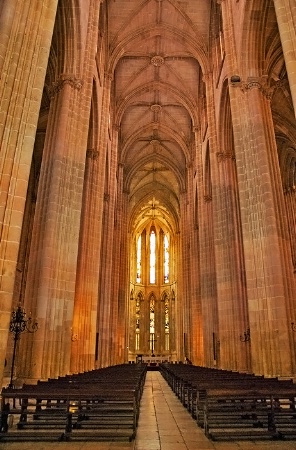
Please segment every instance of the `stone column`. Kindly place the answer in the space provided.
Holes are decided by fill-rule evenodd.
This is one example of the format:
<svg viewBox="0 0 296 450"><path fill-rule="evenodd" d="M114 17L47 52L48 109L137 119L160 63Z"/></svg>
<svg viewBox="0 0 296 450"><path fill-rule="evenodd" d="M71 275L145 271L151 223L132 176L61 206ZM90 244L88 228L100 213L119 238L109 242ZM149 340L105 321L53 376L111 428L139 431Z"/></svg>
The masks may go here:
<svg viewBox="0 0 296 450"><path fill-rule="evenodd" d="M129 297L131 288L130 281L136 281L130 279L130 269L128 265L128 254L131 248L130 236L128 232L128 193L124 190L123 183L123 174L124 168L123 164L118 164L117 173L117 202L115 224L115 230L114 239L117 241L114 250L114 266L115 270L114 277L113 290L118 309L118 315L116 329L113 333L116 333L116 338L114 338L114 346L113 351L116 356L116 360L120 363L127 361L129 336ZM140 349L143 345L143 320L142 322L144 304L141 300L140 305ZM118 138L118 129L116 132L117 135L116 142ZM138 291L133 295L136 297ZM131 332L135 333L135 329Z"/></svg>
<svg viewBox="0 0 296 450"><path fill-rule="evenodd" d="M0 221L2 225L0 242L0 271L1 275L0 288L1 292L0 311L0 383L2 379L12 301L14 283L28 182L38 118L54 23L57 5L57 0L46 0L42 2L38 0L26 1L5 0L1 12L0 57L0 71L1 75L0 92L1 105L0 122L0 190L1 194Z"/></svg>
<svg viewBox="0 0 296 450"><path fill-rule="evenodd" d="M294 269L294 273L296 273L296 186L288 186L285 191L285 200L288 219L289 230L290 236L291 245L292 261Z"/></svg>
<svg viewBox="0 0 296 450"><path fill-rule="evenodd" d="M218 212L219 204L219 179L217 169L217 160L216 155L218 147L217 143L216 120L216 110L214 98L214 90L212 77L212 73L207 73L202 76L206 89L206 103L208 118L208 129L207 138L203 144L204 162L200 161L199 165L201 173L205 173L203 183L200 183L199 195L200 203L199 216L200 228L200 256L201 278L201 292L203 319L204 335L204 360L206 365L212 367L215 365L219 367L223 367L223 361L220 365L220 360L215 350L215 346L221 343L222 348L225 342L220 340L220 335L218 309L216 264L215 253L215 238L219 232L219 216Z"/></svg>
<svg viewBox="0 0 296 450"><path fill-rule="evenodd" d="M242 90L234 87L235 95L234 107L240 112L234 125L237 137L236 154L240 195L246 274L249 314L251 335L252 371L270 376L290 376L295 373L295 358L291 325L291 318L295 313L295 282L290 254L290 245L286 213L270 104L270 91L266 78L249 78L242 86Z"/></svg>
<svg viewBox="0 0 296 450"><path fill-rule="evenodd" d="M112 237L110 243L112 242L112 264L110 276L110 301L111 305L110 324L111 332L110 341L110 360L111 364L118 364L118 352L122 342L118 335L118 322L119 318L118 314L119 304L119 296L118 271L121 266L120 261L120 240L118 234L117 219L118 197L118 188L117 184L118 180L118 140L119 126L114 123L112 133L112 139L110 157L109 185L110 205L111 208L109 220L109 226ZM129 290L126 293L126 304L127 308L125 313L125 317L128 322L129 309L128 305L129 299ZM135 336L135 326L134 324L134 338ZM134 299L134 306L136 302L136 298ZM133 297L136 297L135 292ZM127 348L127 342L125 346Z"/></svg>
<svg viewBox="0 0 296 450"><path fill-rule="evenodd" d="M54 86L53 96L51 102L39 186L34 224L27 283L26 297L37 317L39 325L39 330L34 336L31 354L32 360L29 356L26 361L27 369L27 376L35 379L52 377L69 371L72 317L73 311L79 232L85 158L85 153L78 150L79 137L76 146L72 145L73 134L78 133L77 121L73 120L73 110L79 109L79 99L83 82L73 76L63 76Z"/></svg>
<svg viewBox="0 0 296 450"><path fill-rule="evenodd" d="M108 186L109 178L107 161L108 146L111 146L108 136L109 119L110 109L110 101L112 76L107 73L105 75L102 102L102 107L100 120L99 137L99 152L102 154L99 174L100 180L100 195L102 199L102 230L100 238L101 240L101 252L98 297L98 309L97 324L99 335L99 339L98 346L99 350L98 355L98 366L103 367L109 365L110 343L110 329L109 325L110 315L110 285L107 284L110 282L110 260L110 253L108 240L109 236L108 225L108 216L110 209L108 204L110 200L110 196L108 192ZM111 242L111 251L112 249L113 239Z"/></svg>
<svg viewBox="0 0 296 450"><path fill-rule="evenodd" d="M181 219L180 228L176 234L175 238L176 246L176 278L178 281L175 294L176 316L175 327L176 335L176 355L178 361L184 358L184 333L186 332L184 328L184 314L187 314L186 307L187 303L186 299L187 291L187 280L186 265L184 268L185 255L187 250L186 245L186 240L184 236L185 207L185 200L186 194L181 191L180 198L180 215Z"/></svg>
<svg viewBox="0 0 296 450"><path fill-rule="evenodd" d="M84 180L84 188L80 235L74 310L72 330L71 338L72 342L71 355L71 372L80 372L93 369L95 364L95 352L97 325L98 291L98 278L100 263L100 258L102 222L102 198L101 193L102 187L99 182L100 178L99 174L102 168L98 150L91 148L86 152L86 164Z"/></svg>
<svg viewBox="0 0 296 450"><path fill-rule="evenodd" d="M294 108L294 112L296 115L296 30L295 26L296 20L296 6L289 0L274 0L274 5L276 13L278 25L283 51L290 87Z"/></svg>
<svg viewBox="0 0 296 450"><path fill-rule="evenodd" d="M195 161L195 170L192 181L192 209L193 213L191 214L192 228L191 234L192 236L192 254L191 259L192 265L191 269L192 303L192 332L193 336L192 341L192 363L199 365L203 365L204 361L203 334L204 333L203 326L202 298L201 293L201 275L202 267L204 267L204 258L201 265L200 257L201 253L201 232L203 228L200 223L203 200L203 177L200 175L203 173L202 160L202 151L200 127L194 127L193 132L194 133Z"/></svg>
<svg viewBox="0 0 296 450"><path fill-rule="evenodd" d="M199 290L199 263L198 240L198 233L195 221L195 207L194 203L195 193L195 188L194 179L196 171L194 165L190 162L187 167L187 179L186 184L188 187L186 198L187 203L186 210L186 230L184 230L184 234L188 237L187 246L185 257L186 270L188 273L188 305L183 317L187 317L186 331L187 337L187 353L185 356L191 360L193 360L193 354L196 358L199 352L200 335L201 331L200 327L201 323L201 308Z"/></svg>
<svg viewBox="0 0 296 450"><path fill-rule="evenodd" d="M217 153L217 157L216 164L218 165L219 179L218 198L219 196L219 214L220 220L215 241L217 280L219 322L220 338L223 342L221 349L221 360L223 368L244 371L250 370L247 357L248 352L246 347L249 341L242 343L240 338L248 327L248 317L246 304L245 273L243 259L243 254L241 226L235 157L230 147L229 153L221 151Z"/></svg>

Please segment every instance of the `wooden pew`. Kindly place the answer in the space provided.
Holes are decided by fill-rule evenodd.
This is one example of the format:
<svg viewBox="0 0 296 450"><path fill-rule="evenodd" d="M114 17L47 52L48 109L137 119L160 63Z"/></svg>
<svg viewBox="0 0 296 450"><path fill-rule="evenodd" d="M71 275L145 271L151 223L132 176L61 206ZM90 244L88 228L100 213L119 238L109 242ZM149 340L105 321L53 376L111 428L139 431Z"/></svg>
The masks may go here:
<svg viewBox="0 0 296 450"><path fill-rule="evenodd" d="M204 426L205 434L213 440L274 439L296 439L296 413L295 409L296 395L296 389L273 389L263 388L255 391L242 389L231 389L227 390L215 389L209 389L206 394L206 399L204 407Z"/></svg>
<svg viewBox="0 0 296 450"><path fill-rule="evenodd" d="M295 430L296 426L295 407L296 385L290 380L283 381L276 378L265 378L261 376L195 366L167 364L160 366L160 371L182 403L189 410L199 426L203 428L208 436L213 439L232 438L238 439L240 430L246 430L240 434L242 439L253 436L253 439L277 439L282 437L294 439L296 434ZM280 398L281 405L277 411L274 407L274 402L269 399ZM248 408L253 401L256 406L256 413L249 414ZM242 414L237 413L238 404L242 410ZM245 405L247 412L243 411ZM227 393L227 398L223 398Z"/></svg>
<svg viewBox="0 0 296 450"><path fill-rule="evenodd" d="M135 436L139 413L140 401L143 389L147 367L143 365L136 367L129 365L128 368L124 367L121 373L115 365L113 372L110 368L65 378L40 382L36 385L25 385L20 389L2 389L2 403L11 405L9 413L14 415L16 426L9 430L3 430L0 434L0 441L51 440L132 440Z"/></svg>

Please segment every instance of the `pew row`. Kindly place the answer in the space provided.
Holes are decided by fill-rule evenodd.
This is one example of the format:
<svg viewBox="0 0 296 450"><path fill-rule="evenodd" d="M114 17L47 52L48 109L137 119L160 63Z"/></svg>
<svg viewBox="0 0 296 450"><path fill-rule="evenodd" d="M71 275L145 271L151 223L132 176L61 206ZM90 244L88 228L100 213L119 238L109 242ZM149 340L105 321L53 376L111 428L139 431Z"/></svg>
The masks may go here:
<svg viewBox="0 0 296 450"><path fill-rule="evenodd" d="M41 382L36 385L25 385L20 389L2 389L2 422L6 415L13 416L14 426L9 428L1 423L0 441L23 441L88 440L106 441L123 440L133 440L135 436L138 422L140 403L147 369L145 365L137 365L128 371L123 370L125 376L121 377L108 369L108 377L103 377L96 370L92 381L90 373L61 380L51 380L47 382Z"/></svg>
<svg viewBox="0 0 296 450"><path fill-rule="evenodd" d="M296 386L292 380L280 380L276 378L266 378L252 374L248 374L216 369L194 366L163 364L159 369L178 398L196 420L198 425L203 428L206 435L213 440L268 439L296 439L296 409L295 405L296 393Z"/></svg>
<svg viewBox="0 0 296 450"><path fill-rule="evenodd" d="M262 388L255 391L249 390L243 388L237 389L233 388L228 390L218 389L209 389L206 394L206 398L204 406L204 430L206 435L213 440L257 440L261 439L268 440L296 439L296 389L266 389Z"/></svg>

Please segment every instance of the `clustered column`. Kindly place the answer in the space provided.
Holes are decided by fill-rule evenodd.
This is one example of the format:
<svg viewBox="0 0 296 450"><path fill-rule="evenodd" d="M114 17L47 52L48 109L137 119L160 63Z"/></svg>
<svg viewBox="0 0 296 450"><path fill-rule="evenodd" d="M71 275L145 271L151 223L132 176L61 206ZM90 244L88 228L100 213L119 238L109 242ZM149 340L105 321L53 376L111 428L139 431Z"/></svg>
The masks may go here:
<svg viewBox="0 0 296 450"><path fill-rule="evenodd" d="M296 114L296 31L295 27L296 19L296 9L295 4L292 8L292 2L289 0L274 0L274 5L277 17L277 21L281 38L281 42L283 50L291 92L294 108Z"/></svg>
<svg viewBox="0 0 296 450"><path fill-rule="evenodd" d="M0 186L1 198L0 219L2 226L0 240L0 268L1 282L0 317L0 380L2 380L12 302L13 291L25 202L38 118L56 11L57 5L57 0L33 0L29 2L24 1L4 0L1 5L0 68L1 75L0 92L1 105L0 126Z"/></svg>
<svg viewBox="0 0 296 450"><path fill-rule="evenodd" d="M236 147L236 154L241 202L245 207L241 210L245 260L252 353L252 368L255 373L263 373L274 376L280 374L292 375L293 371L293 350L290 321L292 299L285 280L289 275L289 267L286 256L289 245L287 225L284 219L285 213L283 191L278 191L281 181L270 104L270 92L266 78L251 78L236 93L239 104L245 107L240 109L248 139L244 140L244 145ZM234 126L242 127L242 123L237 122Z"/></svg>

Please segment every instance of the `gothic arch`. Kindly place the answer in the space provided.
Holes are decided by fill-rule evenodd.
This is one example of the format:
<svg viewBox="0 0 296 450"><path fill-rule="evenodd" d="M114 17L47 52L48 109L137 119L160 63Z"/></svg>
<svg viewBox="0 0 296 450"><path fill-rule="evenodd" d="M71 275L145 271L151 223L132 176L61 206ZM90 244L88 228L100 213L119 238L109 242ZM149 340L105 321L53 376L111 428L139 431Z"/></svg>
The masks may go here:
<svg viewBox="0 0 296 450"><path fill-rule="evenodd" d="M170 136L171 139L177 143L177 145L181 148L185 158L187 162L191 161L191 156L188 147L185 142L175 130L166 126L162 124L157 124L157 131L163 131L164 134ZM152 123L149 123L132 133L125 142L123 142L120 155L121 162L124 163L128 150L133 144L144 132L149 131L156 125ZM150 144L153 139L151 139ZM157 141L157 138L154 140Z"/></svg>
<svg viewBox="0 0 296 450"><path fill-rule="evenodd" d="M124 182L124 189L129 192L130 188L130 184L135 172L136 172L144 165L148 162L152 160L160 163L167 167L171 171L172 171L178 181L179 187L181 192L185 190L185 186L184 175L180 170L178 166L172 161L157 154L158 155L152 154L154 155L148 155L144 158L140 159L136 164L126 171L126 176Z"/></svg>
<svg viewBox="0 0 296 450"><path fill-rule="evenodd" d="M264 2L260 0L251 0L245 3L243 30L240 43L241 47L240 55L242 56L240 62L243 72L243 77L260 77L265 74L268 67L268 63L266 60L269 49L269 41L274 42L274 27L269 27L270 20L274 24L274 14L275 14L272 0L268 0ZM271 31L272 36L269 35Z"/></svg>
<svg viewBox="0 0 296 450"><path fill-rule="evenodd" d="M160 29L159 25L147 25L149 26L142 27L134 31L130 34L122 38L118 37L118 43L113 41L111 45L113 49L111 54L108 72L113 75L116 66L120 58L129 53L131 47L137 48L140 42L144 40L160 34ZM198 61L202 68L203 73L208 73L210 66L205 50L206 46L202 39L194 39L193 37L174 27L166 24L162 24L161 27L163 37L169 40L175 40L187 49L187 54L192 56Z"/></svg>
<svg viewBox="0 0 296 450"><path fill-rule="evenodd" d="M81 0L59 0L57 11L54 33L53 32L52 51L54 53L57 64L55 79L56 79L61 75L69 75L79 77L81 73L83 62L81 56L81 51L82 43L80 39L82 35L81 28Z"/></svg>
<svg viewBox="0 0 296 450"><path fill-rule="evenodd" d="M119 97L119 102L116 113L115 120L116 123L120 123L123 115L128 106L132 103L133 98L137 98L139 96L143 93L148 92L152 90L157 90L170 93L174 97L175 97L186 110L190 117L194 126L198 123L198 118L196 109L197 107L196 102L191 93L187 91L182 92L174 86L164 82L160 81L152 81L134 89L130 92L126 93L123 98Z"/></svg>
<svg viewBox="0 0 296 450"><path fill-rule="evenodd" d="M165 223L166 228L173 234L177 233L179 229L179 217L178 212L175 208L171 201L167 201L167 196L165 190L161 195L157 192L157 197L160 203L159 210L162 211L162 217L155 219L161 223ZM138 229L139 225L140 218L143 217L143 213L149 208L147 205L148 201L150 200L154 193L150 191L144 196L140 200L131 211L129 219L129 229L132 230ZM142 222L141 228L145 228L146 224L152 219L148 218ZM163 209L166 208L167 212Z"/></svg>

